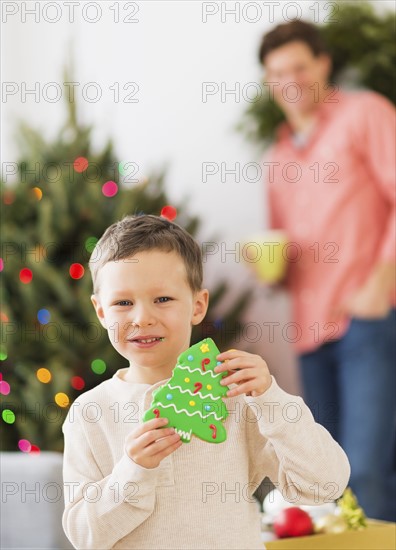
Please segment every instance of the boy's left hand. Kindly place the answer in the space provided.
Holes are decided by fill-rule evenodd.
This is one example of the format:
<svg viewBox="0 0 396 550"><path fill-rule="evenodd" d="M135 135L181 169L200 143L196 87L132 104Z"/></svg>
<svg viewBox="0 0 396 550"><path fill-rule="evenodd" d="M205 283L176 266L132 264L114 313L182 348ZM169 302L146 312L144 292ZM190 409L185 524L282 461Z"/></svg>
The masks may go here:
<svg viewBox="0 0 396 550"><path fill-rule="evenodd" d="M227 393L227 397L233 397L244 394L255 397L262 395L271 386L272 380L267 364L260 356L237 350L229 350L218 355L217 360L223 363L213 369L217 373L228 371L228 375L222 379L221 384L224 385L237 384L236 388L230 389Z"/></svg>

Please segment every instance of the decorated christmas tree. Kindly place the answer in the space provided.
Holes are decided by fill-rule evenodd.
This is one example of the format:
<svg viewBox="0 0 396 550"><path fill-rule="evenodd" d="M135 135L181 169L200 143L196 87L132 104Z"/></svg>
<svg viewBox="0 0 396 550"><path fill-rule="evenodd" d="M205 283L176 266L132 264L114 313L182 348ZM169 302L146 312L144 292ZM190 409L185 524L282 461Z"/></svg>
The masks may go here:
<svg viewBox="0 0 396 550"><path fill-rule="evenodd" d="M226 440L226 431L223 422L229 414L223 399L229 388L220 384L221 379L228 374L223 372L218 374L214 372L215 365L221 364L215 359L220 352L212 339L208 338L192 346L179 356L171 378L167 383L153 392L153 401L151 407L144 415L144 421L157 417L165 417L169 419L168 427L173 427L180 436L182 441L186 443L190 441L193 434L205 441L213 443L220 443Z"/></svg>
<svg viewBox="0 0 396 550"><path fill-rule="evenodd" d="M91 128L82 126L78 121L76 104L70 101L67 121L54 142L45 141L39 132L25 125L21 129L21 161L11 164L2 183L2 250L0 262L2 303L1 312L0 389L2 426L1 449L34 452L40 449L60 451L64 448L61 427L70 405L79 394L97 385L128 363L111 347L106 333L98 322L90 301L92 286L87 266L90 255L96 243L107 227L127 214L143 213L161 215L177 222L194 236L200 225L199 218L188 215L185 202L179 205L170 205L164 186L164 174L139 179L135 178L136 166L132 159L120 161L116 158L110 141L99 153L91 148ZM227 347L227 333L222 330L223 323L234 327L247 299L246 293L238 298L231 309L220 320L215 312L228 288L224 282L211 292L211 306L204 324L195 330L192 341L197 341L210 334L217 338L223 349Z"/></svg>

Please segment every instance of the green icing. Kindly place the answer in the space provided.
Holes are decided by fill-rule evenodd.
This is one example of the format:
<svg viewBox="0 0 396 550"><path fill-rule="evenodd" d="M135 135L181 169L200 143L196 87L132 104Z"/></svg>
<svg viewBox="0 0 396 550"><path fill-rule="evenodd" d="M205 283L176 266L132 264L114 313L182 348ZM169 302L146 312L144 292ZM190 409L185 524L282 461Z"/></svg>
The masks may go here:
<svg viewBox="0 0 396 550"><path fill-rule="evenodd" d="M154 391L151 407L143 414L143 422L159 416L169 418L168 427L173 427L180 435L183 442L188 443L194 435L205 441L212 443L220 443L226 440L227 435L223 423L228 414L223 398L229 388L220 384L221 379L226 376L228 372L216 374L213 370L217 364L216 356L220 353L213 340L208 338L192 346L178 357L177 363L168 382Z"/></svg>

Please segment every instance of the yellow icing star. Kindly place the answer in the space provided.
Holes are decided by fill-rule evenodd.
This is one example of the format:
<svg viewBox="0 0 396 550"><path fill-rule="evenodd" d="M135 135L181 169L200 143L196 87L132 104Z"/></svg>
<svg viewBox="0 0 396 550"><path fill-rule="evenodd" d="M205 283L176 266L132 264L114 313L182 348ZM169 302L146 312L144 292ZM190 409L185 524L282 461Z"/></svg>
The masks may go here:
<svg viewBox="0 0 396 550"><path fill-rule="evenodd" d="M183 380L187 383L191 382L189 381L191 380L187 377Z"/></svg>
<svg viewBox="0 0 396 550"><path fill-rule="evenodd" d="M195 405L195 401L191 400L189 403L190 406L194 406Z"/></svg>
<svg viewBox="0 0 396 550"><path fill-rule="evenodd" d="M200 346L200 349L203 354L204 353L211 351L209 349L209 345L206 343L205 343Z"/></svg>
<svg viewBox="0 0 396 550"><path fill-rule="evenodd" d="M209 384L205 387L209 390L213 389L211 388L213 387Z"/></svg>

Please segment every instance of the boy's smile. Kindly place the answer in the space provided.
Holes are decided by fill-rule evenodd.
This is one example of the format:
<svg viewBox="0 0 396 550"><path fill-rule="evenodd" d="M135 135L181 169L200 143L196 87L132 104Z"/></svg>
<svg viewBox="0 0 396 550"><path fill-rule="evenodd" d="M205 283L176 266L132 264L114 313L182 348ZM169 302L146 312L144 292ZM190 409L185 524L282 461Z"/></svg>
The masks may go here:
<svg viewBox="0 0 396 550"><path fill-rule="evenodd" d="M114 348L131 363L126 376L127 381L153 384L170 376L179 354L190 346L191 327L201 322L206 313L208 302L208 290L193 292L188 284L186 269L182 259L175 251L169 252L156 249L137 253L133 258L109 262L102 267L99 273L99 292L92 296L92 301L99 319L108 332L109 338Z"/></svg>

